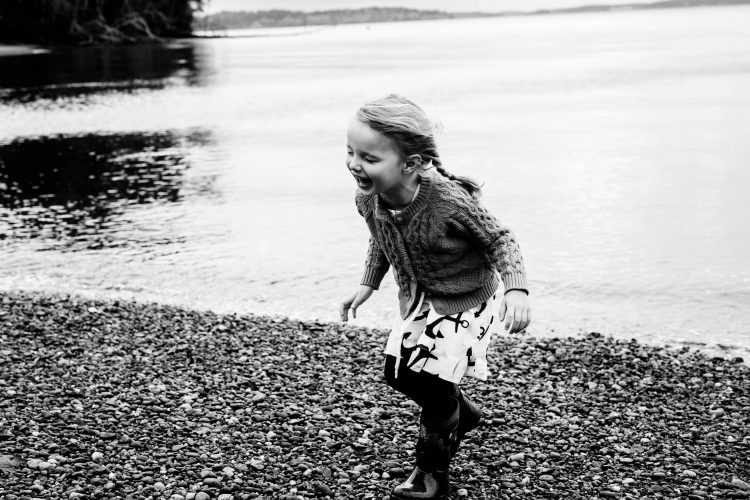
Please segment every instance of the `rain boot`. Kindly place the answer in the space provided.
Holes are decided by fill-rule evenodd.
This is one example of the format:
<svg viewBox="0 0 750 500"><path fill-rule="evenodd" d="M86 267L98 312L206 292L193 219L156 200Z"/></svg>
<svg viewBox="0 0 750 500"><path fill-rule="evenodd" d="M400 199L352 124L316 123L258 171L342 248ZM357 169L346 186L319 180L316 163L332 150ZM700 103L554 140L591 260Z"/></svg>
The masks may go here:
<svg viewBox="0 0 750 500"><path fill-rule="evenodd" d="M448 418L438 422L426 420L423 414L420 419L420 434L416 448L417 453L416 466L408 479L403 483L395 487L391 493L391 500L410 500L414 499L435 500L446 498L450 492L449 475L449 468L451 457L450 450L456 438L456 432L459 422L459 408L458 401L454 398L450 398L453 410Z"/></svg>
<svg viewBox="0 0 750 500"><path fill-rule="evenodd" d="M461 441L466 434L477 427L480 423L482 418L482 413L479 407L465 396L460 387L457 384L455 397L459 405L459 423L457 429L457 438L454 442L451 448L451 457L457 453Z"/></svg>

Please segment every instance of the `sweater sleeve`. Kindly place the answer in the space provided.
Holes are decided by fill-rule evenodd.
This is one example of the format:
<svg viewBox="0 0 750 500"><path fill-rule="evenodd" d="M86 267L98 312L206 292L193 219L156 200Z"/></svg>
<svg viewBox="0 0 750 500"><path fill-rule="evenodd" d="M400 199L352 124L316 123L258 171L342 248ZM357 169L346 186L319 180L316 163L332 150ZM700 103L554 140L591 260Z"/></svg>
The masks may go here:
<svg viewBox="0 0 750 500"><path fill-rule="evenodd" d="M373 287L374 289L378 289L383 278L389 268L389 262L375 239L371 236L369 240L364 274L360 284Z"/></svg>
<svg viewBox="0 0 750 500"><path fill-rule="evenodd" d="M365 264L365 270L360 284L373 287L374 289L378 289L383 278L388 270L390 265L384 253L375 239L370 235ZM358 192L355 196L355 203L359 214L366 219L371 214L372 208L371 209L372 196L363 195Z"/></svg>
<svg viewBox="0 0 750 500"><path fill-rule="evenodd" d="M499 273L506 291L513 289L518 289L528 293L528 289L524 262L515 236L510 229L499 221L482 206L478 203L471 203L453 213L451 219L458 230L465 233L477 243L495 268Z"/></svg>

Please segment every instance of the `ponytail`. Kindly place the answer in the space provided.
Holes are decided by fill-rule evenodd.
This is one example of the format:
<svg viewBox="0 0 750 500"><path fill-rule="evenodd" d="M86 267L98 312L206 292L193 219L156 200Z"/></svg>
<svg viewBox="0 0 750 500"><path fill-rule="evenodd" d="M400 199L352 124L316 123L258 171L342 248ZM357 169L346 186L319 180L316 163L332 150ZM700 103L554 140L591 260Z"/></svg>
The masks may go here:
<svg viewBox="0 0 750 500"><path fill-rule="evenodd" d="M367 103L358 110L357 118L374 130L379 132L392 140L404 158L414 155L419 155L422 159L424 165L432 164L440 174L462 186L473 198L478 199L481 195L481 186L472 178L452 174L443 168L437 149L434 132L435 126L429 119L423 110L413 102L401 96L395 94L391 94L386 97Z"/></svg>
<svg viewBox="0 0 750 500"><path fill-rule="evenodd" d="M481 188L477 181L472 178L465 176L459 176L452 174L442 167L438 159L437 165L433 160L433 163L438 173L451 180L456 182L460 185L475 199L479 199L482 195Z"/></svg>

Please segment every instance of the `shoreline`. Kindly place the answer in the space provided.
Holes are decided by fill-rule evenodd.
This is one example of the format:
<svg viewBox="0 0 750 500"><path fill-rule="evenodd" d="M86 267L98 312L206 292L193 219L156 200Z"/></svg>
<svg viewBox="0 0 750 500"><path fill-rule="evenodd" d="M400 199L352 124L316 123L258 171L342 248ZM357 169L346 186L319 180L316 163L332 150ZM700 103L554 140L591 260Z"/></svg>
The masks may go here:
<svg viewBox="0 0 750 500"><path fill-rule="evenodd" d="M199 311L163 305L24 292L0 292L0 491L7 498L216 498L382 498L411 471L418 408L384 385L381 366L386 331L339 324ZM485 424L468 436L452 466L452 498L526 499L565 496L572 498L750 498L750 370L746 365L685 348L674 350L590 334L583 338L537 338L497 336L488 355L492 377L487 381L465 380L466 392L485 407Z"/></svg>
<svg viewBox="0 0 750 500"><path fill-rule="evenodd" d="M48 53L57 48L62 48L71 47L75 48L98 47L110 47L114 48L138 45L158 45L166 47L173 46L178 46L186 41L207 38L218 38L220 37L200 36L193 36L191 37L186 37L168 38L156 41L152 40L145 40L137 42L125 44L117 44L95 43L90 44L62 43L39 45L24 43L0 42L0 57L22 56Z"/></svg>
<svg viewBox="0 0 750 500"><path fill-rule="evenodd" d="M427 17L415 19L369 20L345 22L287 24L237 28L208 27L196 28L191 35L139 40L132 42L110 44L104 43L72 43L58 42L53 44L37 45L21 42L0 41L0 57L48 52L48 47L64 46L69 45L83 47L101 45L112 45L116 46L149 43L171 44L182 40L226 38L258 38L285 36L298 36L326 28L350 25L366 25L386 23L456 20L507 17L520 17L599 13L615 13L645 10L661 10L712 7L739 6L750 5L750 0L722 0L716 3L686 0L663 0L649 3L636 3L612 5L586 5L577 7L558 9L541 9L530 11L470 12L457 13L442 12L446 17ZM282 34L272 33L276 30L301 30L307 30ZM300 11L289 11L293 14L315 14L316 12L307 13ZM239 13L262 13L262 11L239 11ZM239 31L243 34L232 35L226 33ZM223 13L219 12L207 16ZM360 9L348 9L355 11Z"/></svg>
<svg viewBox="0 0 750 500"><path fill-rule="evenodd" d="M239 10L211 12L196 19L196 25L204 24L202 31L239 31L266 30L279 28L341 26L350 24L367 25L387 23L457 20L462 19L496 18L599 13L615 13L645 10L658 10L745 5L750 4L750 0L661 0L657 1L616 4L594 4L565 8L539 9L527 11L520 10L487 12L483 11L451 12L439 10L413 9L398 7L372 7L311 11L285 10L279 11L286 14L283 21L277 22L277 12L266 10ZM219 21L216 27L208 27L211 18L221 18L227 16L244 16L249 19L247 25L227 27ZM371 17L363 19L358 15L371 10ZM379 16L380 11L390 11L390 16ZM417 15L415 17L403 17L404 12Z"/></svg>
<svg viewBox="0 0 750 500"><path fill-rule="evenodd" d="M0 42L0 57L37 54L49 52L49 51L41 46L26 44L13 44Z"/></svg>

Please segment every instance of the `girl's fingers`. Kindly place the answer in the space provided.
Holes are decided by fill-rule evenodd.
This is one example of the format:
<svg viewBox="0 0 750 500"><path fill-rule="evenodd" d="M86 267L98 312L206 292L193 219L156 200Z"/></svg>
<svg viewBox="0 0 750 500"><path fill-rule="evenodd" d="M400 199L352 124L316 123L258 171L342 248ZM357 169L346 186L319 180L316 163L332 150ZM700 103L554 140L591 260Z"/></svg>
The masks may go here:
<svg viewBox="0 0 750 500"><path fill-rule="evenodd" d="M348 307L347 305L342 303L340 306L340 317L342 321L346 322L348 319L348 315L347 313Z"/></svg>
<svg viewBox="0 0 750 500"><path fill-rule="evenodd" d="M356 317L356 308L361 302L357 303L358 296L358 292L357 291L346 300L341 302L339 307L341 320L344 322L348 322L348 312L351 308L354 319Z"/></svg>
<svg viewBox="0 0 750 500"><path fill-rule="evenodd" d="M523 323L523 310L517 308L513 313L513 330L516 334L522 330L521 326Z"/></svg>
<svg viewBox="0 0 750 500"><path fill-rule="evenodd" d="M505 299L503 298L501 302L499 314L499 321L502 322L505 320L506 311L507 309L507 305Z"/></svg>
<svg viewBox="0 0 750 500"><path fill-rule="evenodd" d="M505 311L505 320L504 324L505 330L506 330L510 333L512 333L511 327L514 319L514 311L511 309Z"/></svg>
<svg viewBox="0 0 750 500"><path fill-rule="evenodd" d="M342 321L347 322L348 320L348 312L352 305L356 297L351 297L340 304L340 316Z"/></svg>
<svg viewBox="0 0 750 500"><path fill-rule="evenodd" d="M506 322L506 328L511 334L520 332L524 330L527 324L525 317L525 308L515 308L508 311Z"/></svg>
<svg viewBox="0 0 750 500"><path fill-rule="evenodd" d="M351 305L352 316L355 320L356 318L356 311L357 309L364 301L361 295L358 294L355 298Z"/></svg>
<svg viewBox="0 0 750 500"><path fill-rule="evenodd" d="M525 330L529 323L528 318L528 310L523 310L521 314L521 318L519 327L519 331L521 331Z"/></svg>
<svg viewBox="0 0 750 500"><path fill-rule="evenodd" d="M531 321L531 310L527 307L524 312L524 323L523 328L524 330L530 325Z"/></svg>

